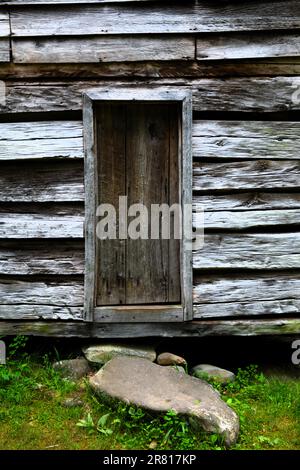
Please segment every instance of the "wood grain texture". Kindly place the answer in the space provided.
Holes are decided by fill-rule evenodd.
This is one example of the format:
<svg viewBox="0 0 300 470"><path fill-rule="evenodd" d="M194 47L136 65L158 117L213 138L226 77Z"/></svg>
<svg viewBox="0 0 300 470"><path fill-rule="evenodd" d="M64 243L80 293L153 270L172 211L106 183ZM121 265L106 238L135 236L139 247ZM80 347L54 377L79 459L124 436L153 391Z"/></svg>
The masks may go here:
<svg viewBox="0 0 300 470"><path fill-rule="evenodd" d="M92 101L84 94L83 101L83 125L85 130L84 135L84 178L85 188L89 188L85 193L85 219L84 228L85 250L85 266L84 289L84 318L88 323L93 321L94 308L96 301L96 249L95 216L98 202L96 193L97 187L97 180L95 176L97 171L96 162L97 148L95 144L97 142L96 135L96 126Z"/></svg>
<svg viewBox="0 0 300 470"><path fill-rule="evenodd" d="M210 229L217 230L243 230L252 228L273 227L284 228L289 227L291 229L300 225L300 209L293 209L291 210L285 209L283 210L261 210L239 211L227 211L205 212L204 215L204 226L206 230ZM201 227L202 221L202 217L200 217L200 213L195 213L193 217L193 225L198 228Z"/></svg>
<svg viewBox="0 0 300 470"><path fill-rule="evenodd" d="M100 307L96 307L94 316L95 322L124 323L130 322L139 323L149 323L183 322L183 307L180 305L176 306L174 303L173 305L140 305L122 306Z"/></svg>
<svg viewBox="0 0 300 470"><path fill-rule="evenodd" d="M267 316L272 317L277 316L284 318L293 315L299 316L300 310L300 303L299 299L288 298L290 299L276 300L264 300L258 299L255 301L243 301L243 300L226 303L226 302L218 304L195 304L193 308L195 320L227 318L246 318L265 317Z"/></svg>
<svg viewBox="0 0 300 470"><path fill-rule="evenodd" d="M287 57L299 57L300 53L300 35L291 33L260 34L256 32L248 34L231 34L197 38L197 60L204 60L247 59L258 58Z"/></svg>
<svg viewBox="0 0 300 470"><path fill-rule="evenodd" d="M117 210L119 203L119 196L126 196L126 106L120 105L102 104L96 109L97 135L97 173L96 177L98 184L97 205L104 204L111 204ZM102 240L98 238L96 249L97 274L96 289L96 305L114 305L126 303L126 240L114 239L108 239ZM116 230L119 230L119 224L116 219ZM107 214L102 213L101 219ZM101 218L97 218L98 223Z"/></svg>
<svg viewBox="0 0 300 470"><path fill-rule="evenodd" d="M204 207L206 212L227 211L242 211L261 210L284 209L300 209L300 194L296 193L262 192L252 191L254 192L243 192L224 194L226 195L219 194L215 195L195 193L193 197L193 209L196 211Z"/></svg>
<svg viewBox="0 0 300 470"><path fill-rule="evenodd" d="M157 61L174 60L193 60L195 57L195 40L191 37L155 37L151 36L145 37L106 37L88 38L55 39L51 38L43 39L25 39L12 41L12 54L13 62L18 63L86 63L111 62L123 62L157 60Z"/></svg>
<svg viewBox="0 0 300 470"><path fill-rule="evenodd" d="M22 203L29 202L41 202L45 203L58 202L84 202L83 167L83 161L50 161L45 159L36 161L21 161L13 162L14 153L10 155L9 162L0 162L0 202L18 202Z"/></svg>
<svg viewBox="0 0 300 470"><path fill-rule="evenodd" d="M26 8L11 11L11 20L12 34L17 37L23 36L83 35L112 34L200 33L207 32L295 29L300 29L300 10L299 3L295 0L279 0L272 2L255 0L247 3L233 2L229 3L217 3L206 2L187 4L160 4L122 5L121 15L119 6L91 6L72 8L58 8L47 11L37 8Z"/></svg>
<svg viewBox="0 0 300 470"><path fill-rule="evenodd" d="M300 159L300 122L260 121L238 121L195 121L193 125L193 157L206 158L251 159Z"/></svg>
<svg viewBox="0 0 300 470"><path fill-rule="evenodd" d="M56 64L25 64L3 63L0 69L0 79L2 80L55 79L76 79L80 80L93 79L107 79L111 78L115 79L128 78L134 79L145 78L152 79L163 78L187 78L234 77L254 77L265 76L269 77L286 76L300 76L300 65L299 58L290 58L270 59L252 61L243 60L233 61L157 61L137 62L114 62L65 64L60 64L58 68Z"/></svg>
<svg viewBox="0 0 300 470"><path fill-rule="evenodd" d="M153 337L157 336L166 338L181 337L227 336L290 335L299 335L300 331L300 322L299 317L291 317L293 318L271 319L215 320L209 320L193 321L181 323L145 323L141 324L135 323L123 323L121 327L115 323L95 323L51 321L0 321L0 334L4 336L9 335L28 335L39 336L101 338L136 338ZM16 311L19 307L14 307Z"/></svg>
<svg viewBox="0 0 300 470"><path fill-rule="evenodd" d="M256 159L299 159L300 147L300 122L254 121L193 121L193 157L205 158ZM83 158L82 121L37 121L35 122L11 123L0 123L0 142L5 140L5 145L0 146L0 160L36 158Z"/></svg>
<svg viewBox="0 0 300 470"><path fill-rule="evenodd" d="M272 78L237 78L215 79L172 79L160 79L159 86L174 86L178 91L182 87L191 89L193 93L193 110L198 111L217 111L270 112L300 110L300 102L295 95L300 86L300 77L274 77ZM63 111L82 111L82 93L87 90L99 86L110 86L110 81L94 81L64 82L10 82L6 82L7 94L6 103L0 105L0 112L7 113ZM142 83L134 80L133 82L116 82L115 86L124 85L135 88ZM157 87L157 82L149 81L148 88Z"/></svg>
<svg viewBox="0 0 300 470"><path fill-rule="evenodd" d="M263 234L244 234L222 234L216 235L206 234L204 248L193 254L193 269L284 269L299 268L300 264L299 256L300 248L299 233ZM0 272L12 275L15 269L17 274L35 274L48 273L59 274L61 269L61 274L82 274L84 269L82 245L72 242L69 247L61 248L57 246L49 245L49 250L46 249L48 245L40 247L39 244L26 247L23 242L22 246L9 248L2 247L0 255ZM42 225L42 231L33 226L30 232L22 232L22 223L18 226L13 218L14 227L2 234L2 238L10 238L10 233L14 230L12 238L22 239L26 237L31 238L51 238L53 231ZM228 224L227 228L240 230L244 226L233 214L231 220ZM255 228L269 225L267 216L265 221L259 226L255 221L245 224L247 228L250 227ZM65 232L63 223L56 231L54 235L60 238L64 237ZM72 235L78 239L82 234L81 230L73 230ZM82 228L83 218L77 216L76 220ZM252 217L251 211L245 213ZM60 221L65 220L62 215ZM45 213L44 219L48 218Z"/></svg>
<svg viewBox="0 0 300 470"><path fill-rule="evenodd" d="M197 279L193 290L195 319L224 317L266 315L298 315L300 307L299 296L299 275L282 275L270 276L266 275L250 277L244 275L225 277L212 275ZM0 319L21 318L28 319L54 319L80 319L82 314L83 288L83 281L46 282L5 280L1 279L0 284L1 299L0 308ZM150 306L135 309L129 308L130 320L137 323L146 321L153 322L166 321L169 311L175 322L174 307L159 307L156 314ZM124 314L124 309L118 313L118 307L112 307L111 310L98 308L95 314L95 320L104 322L125 323L129 317ZM178 321L182 320L182 309L178 306Z"/></svg>
<svg viewBox="0 0 300 470"><path fill-rule="evenodd" d="M47 319L78 320L82 319L83 289L83 281L81 284L77 281L73 282L58 282L53 281L45 282L25 281L6 279L0 279L0 319L16 319L20 318L29 320L32 319Z"/></svg>
<svg viewBox="0 0 300 470"><path fill-rule="evenodd" d="M272 274L250 275L241 274L235 275L219 275L195 276L193 293L194 309L195 319L206 318L265 315L298 315L300 311L300 279L298 273L286 274L270 273Z"/></svg>
<svg viewBox="0 0 300 470"><path fill-rule="evenodd" d="M56 241L45 240L38 241L24 240L21 241L0 241L0 274L12 276L38 276L53 275L57 276L76 275L84 275L84 247L83 240L77 241L62 240Z"/></svg>
<svg viewBox="0 0 300 470"><path fill-rule="evenodd" d="M7 11L0 11L0 38L5 37L9 37L10 33L10 27L9 20L9 16Z"/></svg>
<svg viewBox="0 0 300 470"><path fill-rule="evenodd" d="M300 269L300 236L299 232L294 232L290 233L253 233L233 234L229 233L219 234L206 234L203 248L193 253L193 268L197 270L207 270L211 269L216 270L220 269L225 270L236 269L259 270L273 270L296 269Z"/></svg>
<svg viewBox="0 0 300 470"><path fill-rule="evenodd" d="M268 160L255 160L257 161L214 163L209 163L195 162L193 170L193 189L197 191L219 190L228 191L232 190L263 189L287 189L292 188L299 189L300 162L291 160L274 161Z"/></svg>
<svg viewBox="0 0 300 470"><path fill-rule="evenodd" d="M221 275L211 275L195 276L194 281L193 298L194 302L203 304L212 303L220 304L224 302L247 301L287 299L300 299L300 274L295 272L286 274L274 273L251 275L247 274Z"/></svg>
<svg viewBox="0 0 300 470"><path fill-rule="evenodd" d="M82 122L78 121L39 121L34 122L8 123L0 123L0 160L6 160L56 158L69 158L74 159L83 157L82 128Z"/></svg>
<svg viewBox="0 0 300 470"><path fill-rule="evenodd" d="M83 207L79 213L74 214L72 210L67 213L54 215L53 211L50 216L45 208L33 213L28 208L28 213L0 213L0 220L1 224L0 233L0 238L4 239L17 238L83 238L84 212ZM299 226L300 222L300 210L294 209L293 210L227 211L205 212L204 217L204 226L206 230L240 230L276 227L287 228L292 229ZM196 229L201 227L202 220L199 214L195 213L193 217L193 225ZM120 269L120 264L117 262L118 270L118 278L123 279ZM178 270L173 265L171 271L178 274ZM104 276L105 271L103 265L101 271ZM108 244L103 245L108 249ZM107 266L112 266L110 262Z"/></svg>
<svg viewBox="0 0 300 470"><path fill-rule="evenodd" d="M27 209L23 207L21 212L19 208L5 210L1 207L0 214L0 239L55 238L83 238L83 217L79 215L78 210L73 209L67 210L62 210L58 207L51 206L51 209L43 208Z"/></svg>
<svg viewBox="0 0 300 470"><path fill-rule="evenodd" d="M126 177L128 200L128 207L135 203L144 204L149 212L152 204L169 204L169 188L173 182L169 181L170 136L169 113L175 113L173 106L162 104L149 104L139 103L130 105L127 109L127 121L126 152L127 156ZM169 302L169 240L155 239L136 240L128 238L126 246L126 276L127 280L126 295L126 300L128 304L164 303ZM175 282L178 287L176 301L180 303L180 291L179 272L172 269L172 274L176 278ZM172 153L173 158L178 158L178 154Z"/></svg>

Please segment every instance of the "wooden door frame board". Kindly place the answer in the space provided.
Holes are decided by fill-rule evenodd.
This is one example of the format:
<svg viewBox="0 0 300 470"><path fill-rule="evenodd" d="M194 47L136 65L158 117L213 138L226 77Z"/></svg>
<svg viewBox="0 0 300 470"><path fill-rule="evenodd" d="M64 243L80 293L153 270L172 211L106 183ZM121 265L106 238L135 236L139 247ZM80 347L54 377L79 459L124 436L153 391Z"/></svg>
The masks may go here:
<svg viewBox="0 0 300 470"><path fill-rule="evenodd" d="M192 92L188 89L179 89L171 86L151 88L120 86L112 87L98 87L86 91L83 96L83 120L85 164L85 276L84 299L84 320L90 322L122 322L126 321L133 322L176 322L192 320L193 316L192 299L192 260L191 241L186 238L185 224L192 224L191 220L185 220L185 211L183 211L182 224L182 238L180 244L181 298L180 305L165 304L161 305L105 306L96 306L96 222L95 217L97 205L98 184L97 179L97 151L95 129L95 123L96 119L94 109L95 105L105 102L146 102L159 103L164 102L177 103L181 105L181 139L180 172L180 195L182 208L186 204L192 204Z"/></svg>

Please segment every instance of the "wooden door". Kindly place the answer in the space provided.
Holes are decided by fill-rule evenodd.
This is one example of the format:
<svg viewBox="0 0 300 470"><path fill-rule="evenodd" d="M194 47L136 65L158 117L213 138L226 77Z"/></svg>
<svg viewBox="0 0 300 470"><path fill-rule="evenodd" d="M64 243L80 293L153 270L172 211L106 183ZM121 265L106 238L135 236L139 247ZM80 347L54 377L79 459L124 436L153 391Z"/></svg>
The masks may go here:
<svg viewBox="0 0 300 470"><path fill-rule="evenodd" d="M177 304L181 302L180 281L180 240L175 238L171 229L171 239L162 239L161 229L159 239L151 239L151 230L150 217L152 204L172 204L180 202L179 180L180 176L179 159L180 133L178 132L180 115L178 105L174 103L153 103L145 102L115 103L108 102L97 105L96 113L97 177L98 181L97 204L112 204L116 209L117 219L117 239L96 240L96 305L100 306L148 304ZM119 196L127 196L128 209L134 204L141 203L147 208L149 217L147 229L148 239L119 238ZM137 218L129 216L127 226ZM145 235L145 225L137 224L137 229L143 229Z"/></svg>

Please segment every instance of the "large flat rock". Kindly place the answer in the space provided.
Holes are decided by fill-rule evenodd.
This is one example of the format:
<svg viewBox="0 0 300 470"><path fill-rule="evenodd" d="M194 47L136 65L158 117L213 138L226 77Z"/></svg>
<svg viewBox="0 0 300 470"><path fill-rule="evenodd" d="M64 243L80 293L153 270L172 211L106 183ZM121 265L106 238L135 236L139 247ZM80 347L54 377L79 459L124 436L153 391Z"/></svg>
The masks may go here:
<svg viewBox="0 0 300 470"><path fill-rule="evenodd" d="M239 431L239 420L236 414L220 397L219 393L210 385L203 380L179 373L172 368L160 366L142 358L128 357L119 356L112 359L96 374L90 378L90 383L93 389L104 398L113 398L149 410L157 412L166 412L171 409L189 418L193 424L208 432L221 434L224 438L226 445L229 446L236 442Z"/></svg>

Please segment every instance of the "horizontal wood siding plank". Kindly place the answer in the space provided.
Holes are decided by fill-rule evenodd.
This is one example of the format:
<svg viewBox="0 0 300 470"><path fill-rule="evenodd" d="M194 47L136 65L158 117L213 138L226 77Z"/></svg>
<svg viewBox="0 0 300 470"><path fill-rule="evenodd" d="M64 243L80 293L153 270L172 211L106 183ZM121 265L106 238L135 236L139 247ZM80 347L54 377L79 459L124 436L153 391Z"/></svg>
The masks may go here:
<svg viewBox="0 0 300 470"><path fill-rule="evenodd" d="M43 241L28 242L28 240L22 240L22 242L0 242L0 275L19 276L56 275L84 275L84 250L83 241L64 241L54 242L50 244L49 240Z"/></svg>
<svg viewBox="0 0 300 470"><path fill-rule="evenodd" d="M206 212L227 211L242 211L261 210L284 209L300 209L300 194L296 193L259 192L254 191L254 192L229 193L224 195L194 194L193 199L193 209L196 211L204 207Z"/></svg>
<svg viewBox="0 0 300 470"><path fill-rule="evenodd" d="M36 322L39 320L48 320L55 321L59 320L61 325L63 320L66 321L81 321L83 317L83 307L79 306L75 307L69 305L63 306L45 305L39 304L0 304L0 326L3 320L12 320L19 321L17 320L27 321L33 320ZM46 331L46 324L45 329Z"/></svg>
<svg viewBox="0 0 300 470"><path fill-rule="evenodd" d="M281 33L271 34L261 34L255 32L248 34L231 34L214 36L197 39L197 60L216 60L266 58L281 57L298 57L300 54L300 35L291 33L279 34Z"/></svg>
<svg viewBox="0 0 300 470"><path fill-rule="evenodd" d="M83 282L79 283L78 281L63 282L22 281L16 280L0 279L0 319L24 319L28 320L32 319L73 320L78 320L82 319L83 291Z"/></svg>
<svg viewBox="0 0 300 470"><path fill-rule="evenodd" d="M193 90L193 110L198 111L217 111L271 112L295 110L300 110L300 100L298 91L300 87L300 77L275 77L271 78L241 78L188 80L184 79L161 79L158 85L163 86L187 87ZM110 82L98 81L87 82L62 82L44 83L6 82L6 102L0 105L0 112L7 113L65 111L82 111L82 93L88 89L111 84ZM123 85L135 87L142 82L135 81L128 83L122 82ZM156 81L149 81L148 86L155 86ZM120 86L121 82L115 82L115 87Z"/></svg>
<svg viewBox="0 0 300 470"><path fill-rule="evenodd" d="M149 336L156 336L173 338L176 337L195 337L197 338L207 336L237 336L280 335L295 335L300 333L300 319L296 317L291 318L273 319L206 320L184 322L182 323L123 323L121 327L116 323L97 323L50 321L0 321L0 334L4 336L17 334L41 336L99 338L143 338Z"/></svg>
<svg viewBox="0 0 300 470"><path fill-rule="evenodd" d="M283 317L294 315L299 316L300 310L300 300L291 298L288 299L269 301L259 299L256 301L251 302L245 301L238 301L227 303L213 304L193 304L194 319L196 320L212 318L254 317L259 316L278 316Z"/></svg>
<svg viewBox="0 0 300 470"><path fill-rule="evenodd" d="M261 2L257 0L246 3L237 2L226 3L205 2L184 4L156 4L129 6L91 6L71 8L59 8L45 11L44 9L34 8L19 9L11 12L12 35L20 36L86 35L109 34L191 33L263 30L296 29L300 28L300 7L297 0L278 0L274 2Z"/></svg>
<svg viewBox="0 0 300 470"><path fill-rule="evenodd" d="M3 37L9 37L10 33L9 15L7 11L0 11L0 38Z"/></svg>
<svg viewBox="0 0 300 470"><path fill-rule="evenodd" d="M60 306L81 306L83 303L83 282L75 281L64 282L62 281L29 281L5 279L1 278L0 281L0 304L22 304L35 305L33 304Z"/></svg>
<svg viewBox="0 0 300 470"><path fill-rule="evenodd" d="M0 79L3 80L11 79L15 80L30 79L73 79L104 79L111 78L118 79L130 77L132 79L144 78L151 79L159 78L163 79L170 78L185 78L234 77L252 77L265 76L269 77L286 76L300 76L300 67L299 58L283 59L273 59L254 61L181 61L157 61L137 62L114 62L65 64L61 64L58 68L56 64L17 64L11 63L3 64L0 70Z"/></svg>
<svg viewBox="0 0 300 470"><path fill-rule="evenodd" d="M300 162L296 161L287 161L256 160L256 161L221 163L209 163L195 162L193 172L193 189L198 191L219 190L231 190L266 189L299 188L300 178Z"/></svg>
<svg viewBox="0 0 300 470"><path fill-rule="evenodd" d="M18 202L22 203L27 202L84 202L83 168L83 161L50 161L46 160L28 161L11 161L15 155L11 154L10 162L0 162L0 202Z"/></svg>
<svg viewBox="0 0 300 470"><path fill-rule="evenodd" d="M277 139L278 141L285 140L288 142L300 139L299 130L300 132L300 123L297 121L264 121L248 120L244 121L239 119L237 120L193 120L193 137L230 138L242 138L240 137L255 139Z"/></svg>
<svg viewBox="0 0 300 470"><path fill-rule="evenodd" d="M252 228L269 227L291 227L300 225L300 210L294 209L290 210L287 209L283 210L267 210L235 211L228 211L204 212L204 225L205 229L224 230L243 230ZM200 212L193 215L193 225L198 228L203 225L202 216Z"/></svg>
<svg viewBox="0 0 300 470"><path fill-rule="evenodd" d="M13 62L18 63L87 63L110 62L120 62L162 60L193 60L195 57L195 40L191 37L140 37L136 38L132 37L100 37L96 38L81 38L61 39L57 40L52 38L42 39L12 40L12 52Z"/></svg>
<svg viewBox="0 0 300 470"><path fill-rule="evenodd" d="M237 121L195 121L193 128L193 157L206 158L252 159L300 159L300 122Z"/></svg>
<svg viewBox="0 0 300 470"><path fill-rule="evenodd" d="M300 268L300 232L293 232L291 233L278 233L228 234L206 234L204 240L204 247L193 253L193 268L197 270L239 269L256 270L273 270L296 269Z"/></svg>
<svg viewBox="0 0 300 470"><path fill-rule="evenodd" d="M0 211L0 239L5 239L58 238L83 238L83 217L77 215L79 214L72 215L72 210L70 214L49 213L45 210L37 210L33 213L28 212L24 213L18 213L17 209L12 213Z"/></svg>
<svg viewBox="0 0 300 470"><path fill-rule="evenodd" d="M0 123L0 141L31 141L40 140L39 145L41 146L44 140L55 139L62 141L69 139L81 139L81 148L82 146L82 140L83 130L82 121L69 121L65 120L57 121L54 120L50 121L12 122L4 122Z"/></svg>
<svg viewBox="0 0 300 470"><path fill-rule="evenodd" d="M23 159L63 158L83 158L82 127L82 123L78 121L46 121L44 122L1 123L0 124L0 160Z"/></svg>
<svg viewBox="0 0 300 470"><path fill-rule="evenodd" d="M234 302L239 300L248 301L267 300L300 299L300 273L285 274L271 273L270 274L250 275L241 274L217 276L215 275L199 276L195 276L194 280L193 299L195 303L203 303L201 304L212 303Z"/></svg>

